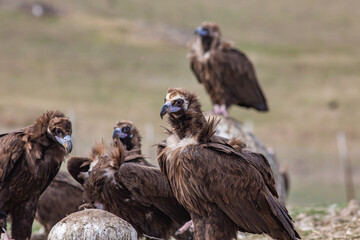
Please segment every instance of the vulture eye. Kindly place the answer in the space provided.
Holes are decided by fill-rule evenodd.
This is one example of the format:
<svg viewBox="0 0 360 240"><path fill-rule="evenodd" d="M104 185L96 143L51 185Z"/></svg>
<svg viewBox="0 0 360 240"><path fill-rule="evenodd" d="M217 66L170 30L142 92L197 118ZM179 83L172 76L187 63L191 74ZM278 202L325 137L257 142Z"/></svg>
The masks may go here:
<svg viewBox="0 0 360 240"><path fill-rule="evenodd" d="M126 133L130 131L130 127L126 126L127 127L123 127L122 131Z"/></svg>
<svg viewBox="0 0 360 240"><path fill-rule="evenodd" d="M55 129L55 134L57 135L61 135L62 133L62 131L60 129L56 128Z"/></svg>
<svg viewBox="0 0 360 240"><path fill-rule="evenodd" d="M182 105L184 102L184 100L182 99L178 99L175 101L175 105L178 106Z"/></svg>

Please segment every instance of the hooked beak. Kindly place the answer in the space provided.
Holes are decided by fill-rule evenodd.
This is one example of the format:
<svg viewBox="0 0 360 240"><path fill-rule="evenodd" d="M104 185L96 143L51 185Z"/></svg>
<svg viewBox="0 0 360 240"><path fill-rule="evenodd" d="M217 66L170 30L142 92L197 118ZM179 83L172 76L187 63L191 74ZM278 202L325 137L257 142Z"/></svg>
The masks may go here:
<svg viewBox="0 0 360 240"><path fill-rule="evenodd" d="M117 137L121 138L124 138L128 136L127 134L122 132L121 128L115 128L113 132L113 136L111 137L115 138Z"/></svg>
<svg viewBox="0 0 360 240"><path fill-rule="evenodd" d="M194 32L194 34L197 34L203 37L207 36L208 35L208 31L203 29L202 27L197 27Z"/></svg>
<svg viewBox="0 0 360 240"><path fill-rule="evenodd" d="M170 113L179 111L182 108L178 107L173 107L171 103L172 102L166 102L163 106L161 110L160 115L161 119L163 119L163 117L166 113Z"/></svg>
<svg viewBox="0 0 360 240"><path fill-rule="evenodd" d="M69 153L72 151L72 145L71 136L69 135L67 135L63 138L62 138L55 136L56 140L63 146L65 150Z"/></svg>
<svg viewBox="0 0 360 240"><path fill-rule="evenodd" d="M160 114L161 119L163 119L163 116L169 112L169 108L171 107L171 102L166 102L161 109Z"/></svg>

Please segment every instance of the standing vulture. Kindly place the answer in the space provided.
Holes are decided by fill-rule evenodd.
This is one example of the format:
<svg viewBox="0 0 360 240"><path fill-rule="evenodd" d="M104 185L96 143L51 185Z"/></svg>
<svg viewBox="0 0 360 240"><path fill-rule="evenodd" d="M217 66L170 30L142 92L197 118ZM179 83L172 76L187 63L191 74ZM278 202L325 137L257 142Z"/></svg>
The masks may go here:
<svg viewBox="0 0 360 240"><path fill-rule="evenodd" d="M59 171L51 183L48 187L42 194L40 197L35 218L38 221L43 225L45 229L45 233L37 236L37 239L41 238L46 239L52 227L58 222L69 214L78 211L79 206L83 203L83 189L81 185L75 181L67 171Z"/></svg>
<svg viewBox="0 0 360 240"><path fill-rule="evenodd" d="M83 184L86 200L98 207L101 207L110 212L122 218L131 224L136 230L140 236L144 236L150 239L154 238L169 239L181 225L190 220L190 215L177 201L174 196L165 177L158 168L151 166L147 166L142 163L145 159L140 159L138 154L127 156L123 145L120 141L115 141L113 145L106 147L103 142L94 145L90 158L73 157L68 162L68 169L74 178ZM175 238L183 239L183 236Z"/></svg>
<svg viewBox="0 0 360 240"><path fill-rule="evenodd" d="M209 95L214 106L214 113L228 116L226 109L234 104L248 108L253 108L259 111L268 111L267 103L256 76L254 67L245 54L235 48L229 43L221 40L221 33L218 25L210 22L205 22L195 30L196 39L192 46L190 54L190 60L191 68L199 82L204 84L206 90Z"/></svg>
<svg viewBox="0 0 360 240"><path fill-rule="evenodd" d="M17 240L30 238L32 226L38 201L40 196L54 178L58 172L66 154L72 151L71 135L72 131L71 121L62 113L58 111L48 111L38 118L34 124L15 132L0 135L0 209L11 216L12 224L11 230L13 238Z"/></svg>
<svg viewBox="0 0 360 240"><path fill-rule="evenodd" d="M161 118L168 113L170 126L169 136L164 143L158 145L158 160L161 169L166 176L176 198L189 212L195 228L195 239L230 239L235 238L237 230L244 232L259 234L265 233L276 239L293 239L300 238L294 227L293 222L286 209L278 199L269 164L263 155L245 150L241 141L235 139L226 141L222 138L213 136L215 124L214 120L207 122L202 114L201 105L196 95L184 89L177 88L168 90L165 101L160 113Z"/></svg>

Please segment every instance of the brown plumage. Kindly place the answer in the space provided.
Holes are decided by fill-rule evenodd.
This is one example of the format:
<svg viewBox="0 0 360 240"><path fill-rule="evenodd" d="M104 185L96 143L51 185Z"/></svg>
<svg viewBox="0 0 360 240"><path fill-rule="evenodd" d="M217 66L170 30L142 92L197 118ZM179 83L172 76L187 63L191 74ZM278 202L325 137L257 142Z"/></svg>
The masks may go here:
<svg viewBox="0 0 360 240"><path fill-rule="evenodd" d="M102 142L94 145L90 158L71 158L68 162L68 166L69 172L83 183L85 193L87 201L92 203L96 206L103 206L104 209L115 214L130 223L137 231L139 235L148 236L165 239L169 239L175 232L177 228L190 219L188 212L177 202L170 188L166 179L159 169L151 166L142 165L142 161L138 155L130 155L125 157L125 152L124 147L120 141L116 141L112 146L106 147ZM81 170L75 170L78 168L84 168Z"/></svg>
<svg viewBox="0 0 360 240"><path fill-rule="evenodd" d="M169 112L169 121L171 128L169 137L158 146L158 160L161 169L168 179L175 196L182 205L189 211L195 227L195 239L230 239L235 238L237 230L244 232L260 234L265 233L276 239L295 239L300 237L293 227L293 222L286 209L277 198L275 184L269 164L263 155L244 150L244 145L239 139L228 140L214 136L214 120L207 122L202 114L201 105L196 95L184 89L169 89L160 113L161 117Z"/></svg>
<svg viewBox="0 0 360 240"><path fill-rule="evenodd" d="M48 111L38 118L34 124L15 132L0 135L0 209L11 216L12 224L12 238L17 239L25 239L30 237L31 233L31 229L35 214L38 201L41 194L47 187L58 172L65 155L72 150L71 136L72 129L70 120L62 113L57 111Z"/></svg>
<svg viewBox="0 0 360 240"><path fill-rule="evenodd" d="M52 227L58 222L69 214L78 211L79 206L83 203L83 188L79 183L75 182L69 173L65 171L59 171L51 183L48 187L43 193L40 197L35 218L38 221L45 227L45 232L43 235L44 239L46 239Z"/></svg>
<svg viewBox="0 0 360 240"><path fill-rule="evenodd" d="M209 95L214 106L214 112L227 115L226 108L234 104L248 108L253 108L259 111L268 111L267 103L264 95L258 82L253 65L249 60L244 53L235 48L229 43L221 40L221 33L218 25L210 22L205 22L195 30L196 40L192 46L190 60L191 68L199 82L204 84L206 90Z"/></svg>

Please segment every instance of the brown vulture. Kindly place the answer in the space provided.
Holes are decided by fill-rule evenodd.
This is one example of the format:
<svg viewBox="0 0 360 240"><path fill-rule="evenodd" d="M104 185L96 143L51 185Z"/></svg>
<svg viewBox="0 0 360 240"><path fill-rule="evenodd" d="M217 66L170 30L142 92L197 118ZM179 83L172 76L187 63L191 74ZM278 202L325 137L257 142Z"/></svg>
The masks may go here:
<svg viewBox="0 0 360 240"><path fill-rule="evenodd" d="M11 216L12 224L11 230L13 239L28 239L31 235L32 226L39 198L58 172L66 154L72 151L71 135L72 131L71 121L62 113L58 111L48 111L39 117L33 125L24 128L16 132L8 133L0 135L0 210Z"/></svg>
<svg viewBox="0 0 360 240"><path fill-rule="evenodd" d="M168 113L170 126L169 135L165 142L158 144L158 160L161 169L166 176L176 198L189 212L195 228L195 239L235 239L237 231L259 234L265 233L276 239L293 239L300 238L294 227L293 222L286 209L278 199L270 167L266 159L263 155L246 150L240 140L234 139L225 141L225 139L214 136L215 120L206 121L201 109L201 105L196 95L182 88L168 89L165 101L160 113L161 118Z"/></svg>
<svg viewBox="0 0 360 240"><path fill-rule="evenodd" d="M42 194L39 200L36 214L35 219L41 223L45 228L45 233L41 235L46 239L52 227L58 222L69 214L78 211L79 206L83 203L83 189L81 185L75 181L67 171L59 171L51 183L48 187Z"/></svg>
<svg viewBox="0 0 360 240"><path fill-rule="evenodd" d="M204 84L206 90L209 95L214 106L214 113L228 116L226 109L234 104L248 108L253 108L259 111L268 111L267 103L264 95L258 82L253 65L244 53L235 48L229 43L221 40L221 33L218 25L210 22L205 22L195 30L196 39L192 45L190 55L190 60L191 68L199 82Z"/></svg>
<svg viewBox="0 0 360 240"><path fill-rule="evenodd" d="M151 166L144 165L142 162L147 160L139 158L139 154L127 155L121 141L115 141L112 145L107 147L102 143L95 144L89 158L75 157L68 160L68 170L73 177L83 184L85 196L85 200L99 208L102 208L122 218L131 224L135 228L139 235L150 239L154 238L169 239L181 225L190 220L190 215L177 201L174 196L165 177L158 168ZM176 236L177 239L189 239L185 236Z"/></svg>

